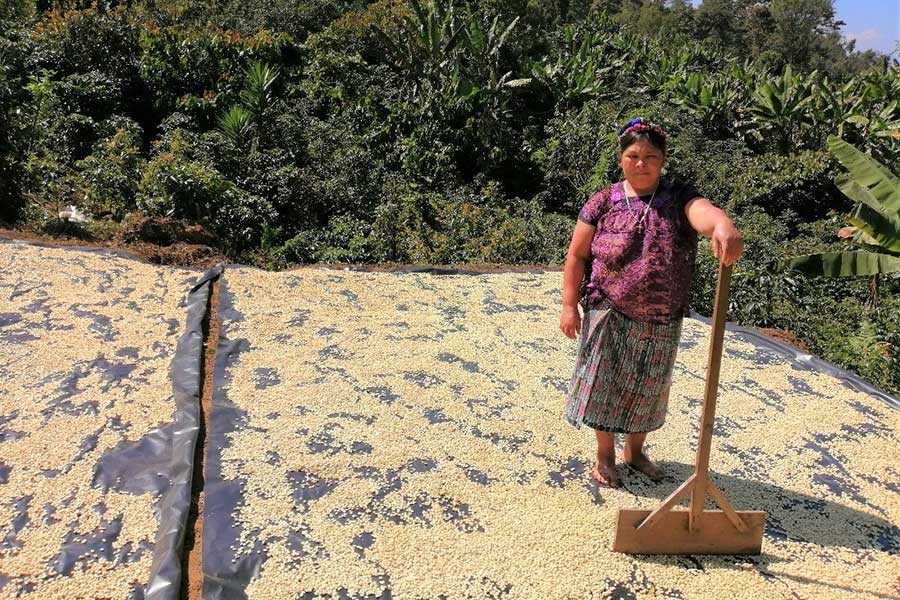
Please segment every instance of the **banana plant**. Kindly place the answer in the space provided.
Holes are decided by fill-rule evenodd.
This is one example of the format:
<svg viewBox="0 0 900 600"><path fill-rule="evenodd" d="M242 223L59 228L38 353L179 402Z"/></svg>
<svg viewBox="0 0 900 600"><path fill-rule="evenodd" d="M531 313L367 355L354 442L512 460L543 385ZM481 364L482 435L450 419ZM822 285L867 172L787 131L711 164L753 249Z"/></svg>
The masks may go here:
<svg viewBox="0 0 900 600"><path fill-rule="evenodd" d="M563 27L563 35L566 43L565 50L554 58L548 58L541 62L532 61L530 67L533 78L546 86L556 97L569 101L576 101L586 96L599 96L608 89L607 82L625 62L627 58L612 51L611 35L601 32L588 31L580 34L572 24Z"/></svg>
<svg viewBox="0 0 900 600"><path fill-rule="evenodd" d="M479 80L480 86L463 79L459 90L466 98L482 96L485 101L496 100L503 88L507 87L512 75L512 71L499 75L500 50L519 21L519 16L503 26L496 15L488 27L482 22L481 17L470 8L467 21L463 28L464 36L463 40L467 53L467 57L473 68L473 76Z"/></svg>
<svg viewBox="0 0 900 600"><path fill-rule="evenodd" d="M641 55L649 58L636 73L644 86L646 92L657 93L663 90L670 89L674 82L683 81L687 71L689 54L683 49L676 53L664 53L652 52L648 49Z"/></svg>
<svg viewBox="0 0 900 600"><path fill-rule="evenodd" d="M852 79L841 86L833 83L825 77L815 83L815 92L811 105L811 110L815 123L822 123L832 127L837 127L836 136L843 139L846 126L851 123L860 113L860 108L864 99L859 90L860 85L858 80Z"/></svg>
<svg viewBox="0 0 900 600"><path fill-rule="evenodd" d="M673 93L674 102L682 106L695 115L703 122L706 130L720 135L728 132L734 120L734 116L740 97L739 88L725 76L713 77L705 77L699 73L694 72L686 77L671 83L669 88Z"/></svg>
<svg viewBox="0 0 900 600"><path fill-rule="evenodd" d="M756 90L752 98L753 103L749 111L759 128L775 130L778 134L780 149L784 152L788 151L794 138L795 129L810 121L809 105L812 100L812 83L817 75L815 71L808 77L794 74L791 66L787 64L781 76L768 81L763 81Z"/></svg>
<svg viewBox="0 0 900 600"><path fill-rule="evenodd" d="M396 66L415 81L426 78L433 82L440 78L441 74L452 72L453 53L462 40L465 30L459 23L453 0L433 0L424 6L417 0L410 0L414 15L404 15L396 41L376 25L371 26L373 31L396 60ZM418 95L420 88L416 83L413 88L413 96Z"/></svg>
<svg viewBox="0 0 900 600"><path fill-rule="evenodd" d="M848 172L836 182L843 193L857 203L849 218L850 226L842 229L838 234L849 240L853 250L792 257L786 261L784 267L813 276L839 277L848 276L874 276L872 289L877 289L877 275L900 272L900 180L884 166L874 159L836 136L830 136L827 142L828 148Z"/></svg>

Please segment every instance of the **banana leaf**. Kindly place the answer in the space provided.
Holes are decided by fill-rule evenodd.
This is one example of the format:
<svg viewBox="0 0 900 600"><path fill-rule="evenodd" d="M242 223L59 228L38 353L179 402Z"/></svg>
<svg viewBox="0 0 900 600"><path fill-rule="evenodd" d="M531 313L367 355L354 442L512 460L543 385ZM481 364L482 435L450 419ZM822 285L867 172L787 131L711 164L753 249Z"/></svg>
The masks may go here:
<svg viewBox="0 0 900 600"><path fill-rule="evenodd" d="M900 215L887 214L872 196L863 188L854 182L850 181L842 184L841 189L846 195L859 203L851 215L850 222L871 235L879 245L892 252L900 252Z"/></svg>
<svg viewBox="0 0 900 600"><path fill-rule="evenodd" d="M849 276L869 276L877 274L900 272L900 256L864 251L857 252L834 252L812 255L797 256L786 260L784 264L785 268L801 272L810 276L840 277Z"/></svg>
<svg viewBox="0 0 900 600"><path fill-rule="evenodd" d="M836 136L829 136L827 144L830 150L838 160L849 172L852 177L861 187L865 188L883 209L881 214L892 215L900 215L900 181L885 167L872 158ZM842 186L842 192L847 193Z"/></svg>

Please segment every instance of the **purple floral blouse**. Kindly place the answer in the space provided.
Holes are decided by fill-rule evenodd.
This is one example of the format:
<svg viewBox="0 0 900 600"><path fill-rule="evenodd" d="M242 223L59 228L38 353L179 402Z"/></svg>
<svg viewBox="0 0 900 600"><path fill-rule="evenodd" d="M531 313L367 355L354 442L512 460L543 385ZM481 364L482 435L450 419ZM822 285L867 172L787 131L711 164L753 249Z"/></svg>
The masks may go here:
<svg viewBox="0 0 900 600"><path fill-rule="evenodd" d="M693 186L662 179L650 206L651 195L626 199L623 182L616 183L592 195L581 210L578 219L596 227L591 246L591 259L581 288L581 303L586 310L597 306L607 299L615 309L638 322L668 323L689 314L689 293L695 265L698 235L687 220L684 209L687 202L702 195Z"/></svg>

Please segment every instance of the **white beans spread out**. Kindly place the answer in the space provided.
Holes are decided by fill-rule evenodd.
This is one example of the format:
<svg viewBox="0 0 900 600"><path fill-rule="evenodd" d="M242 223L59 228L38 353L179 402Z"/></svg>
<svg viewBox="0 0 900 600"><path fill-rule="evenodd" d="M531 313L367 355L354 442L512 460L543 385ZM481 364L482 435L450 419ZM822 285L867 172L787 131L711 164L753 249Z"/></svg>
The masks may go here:
<svg viewBox="0 0 900 600"><path fill-rule="evenodd" d="M133 590L147 587L158 525L154 510L157 494L133 492L136 482L115 481L108 490L93 484L98 465L106 453L136 442L153 429L172 422L174 406L169 368L186 317L182 302L199 272L146 265L134 260L72 250L0 244L0 444L0 541L0 576L5 583L0 590L0 598L66 599L130 599ZM67 568L58 560L65 545L70 556L79 542L90 542L90 548Z"/></svg>
<svg viewBox="0 0 900 600"><path fill-rule="evenodd" d="M727 334L711 466L712 477L738 510L768 510L769 517L762 557L640 558L609 552L619 507L652 507L691 473L706 368L708 325L686 320L666 425L648 438L650 455L671 474L668 481L653 485L620 466L627 489L593 491L589 474L595 439L589 428L576 431L562 420L565 389L573 368L575 343L559 333L561 273L447 276L340 271L311 267L278 274L237 267L224 275L240 318L222 323L226 337L250 342L230 366L228 396L246 415L246 424L230 434L223 456L223 477L244 482L244 493L232 516L242 533L234 549L237 560L259 548L266 559L246 590L251 600L337 597L338 591L379 596L386 587L400 600L449 598L562 599L605 598L624 588L640 598L863 598L896 596L900 566L896 524L900 521L898 413L875 398L847 388L832 376L798 369L773 352Z"/></svg>

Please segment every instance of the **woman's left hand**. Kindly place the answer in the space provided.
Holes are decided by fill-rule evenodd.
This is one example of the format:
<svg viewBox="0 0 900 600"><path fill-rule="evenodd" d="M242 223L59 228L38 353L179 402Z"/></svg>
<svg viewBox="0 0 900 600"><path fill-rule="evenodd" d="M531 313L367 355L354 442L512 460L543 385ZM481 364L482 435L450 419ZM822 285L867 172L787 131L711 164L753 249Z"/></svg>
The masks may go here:
<svg viewBox="0 0 900 600"><path fill-rule="evenodd" d="M742 254L744 249L742 237L740 233L729 220L727 222L719 223L714 229L711 236L712 250L714 255L727 266L729 266L736 262Z"/></svg>

